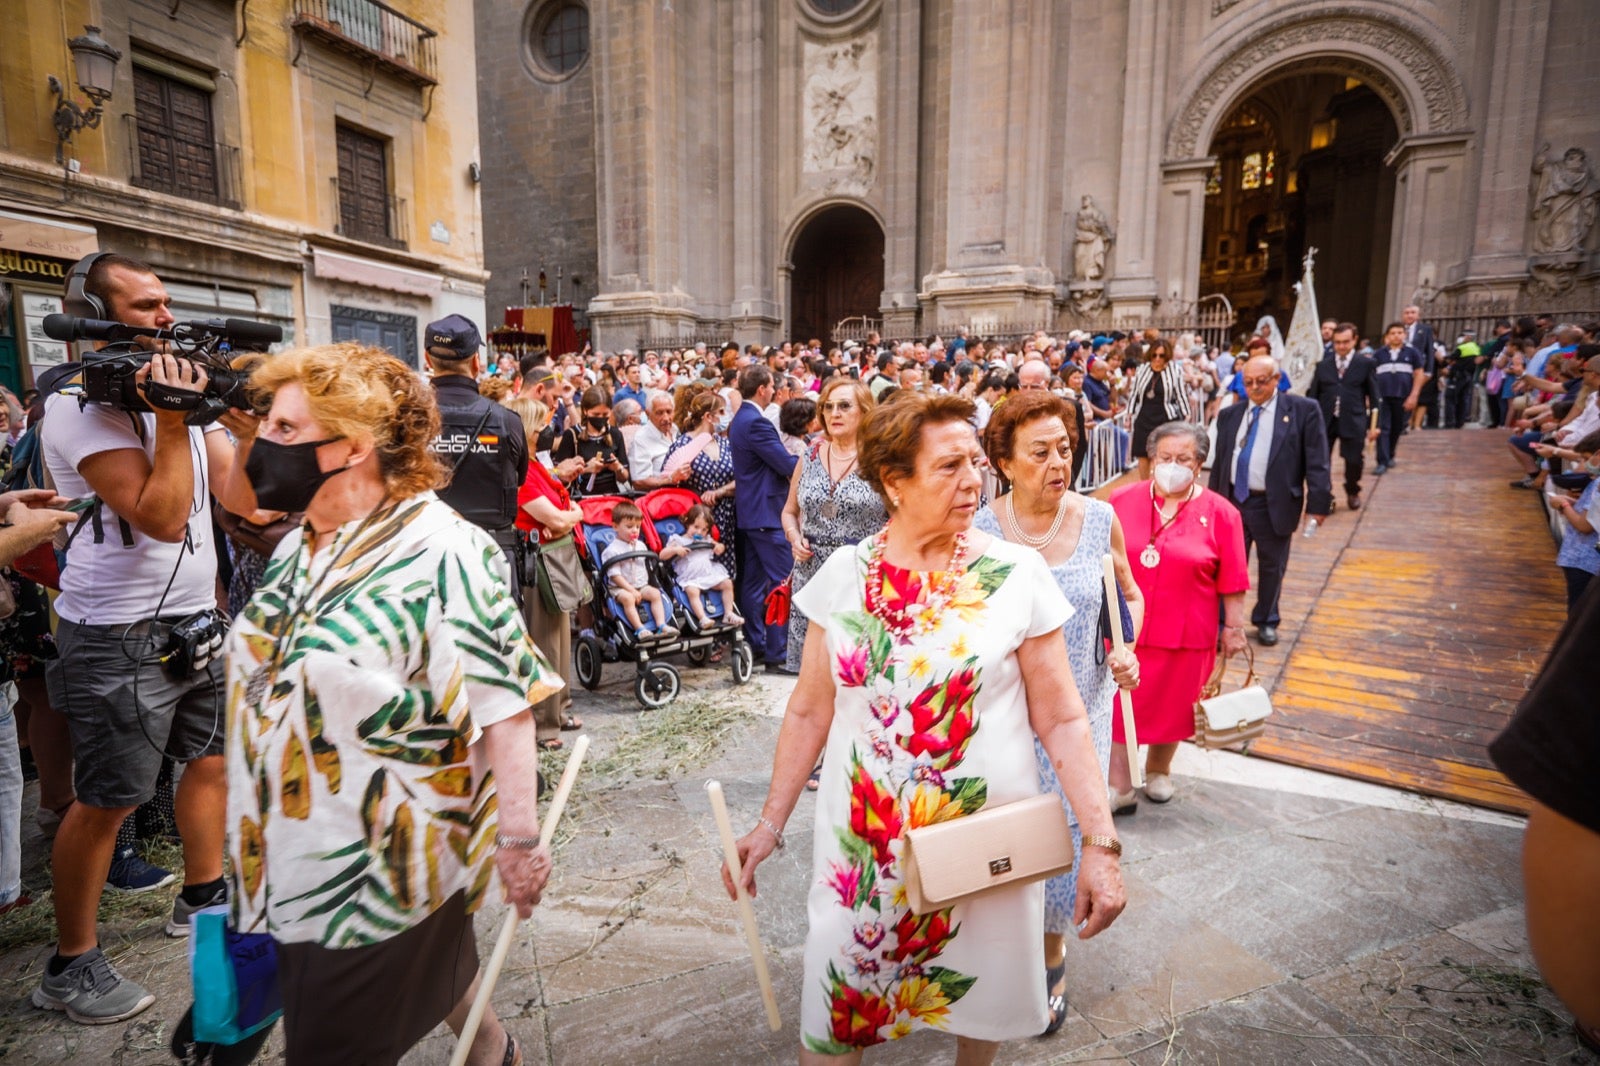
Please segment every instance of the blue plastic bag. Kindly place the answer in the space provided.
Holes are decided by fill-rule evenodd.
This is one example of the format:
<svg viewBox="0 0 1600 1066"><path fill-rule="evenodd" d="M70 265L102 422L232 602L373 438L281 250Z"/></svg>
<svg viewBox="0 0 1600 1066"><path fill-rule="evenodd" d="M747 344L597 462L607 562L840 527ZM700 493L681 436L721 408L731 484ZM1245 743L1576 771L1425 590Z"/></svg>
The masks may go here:
<svg viewBox="0 0 1600 1066"><path fill-rule="evenodd" d="M276 944L269 934L241 933L230 928L227 904L198 910L191 917L190 964L194 995L193 1024L195 1040L232 1045L271 1025L282 1015L282 998L278 978Z"/></svg>

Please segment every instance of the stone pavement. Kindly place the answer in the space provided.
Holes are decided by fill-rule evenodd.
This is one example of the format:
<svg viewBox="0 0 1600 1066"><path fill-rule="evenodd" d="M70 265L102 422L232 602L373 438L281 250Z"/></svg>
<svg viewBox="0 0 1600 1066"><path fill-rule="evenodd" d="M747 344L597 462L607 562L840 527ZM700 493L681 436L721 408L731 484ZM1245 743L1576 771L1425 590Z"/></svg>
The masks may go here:
<svg viewBox="0 0 1600 1066"><path fill-rule="evenodd" d="M1237 756L1204 754L1186 747L1179 758L1175 801L1120 820L1130 907L1107 934L1069 947L1070 1023L1052 1038L1012 1042L1001 1051L1001 1063L1592 1063L1572 1040L1568 1016L1539 982L1527 956L1518 885L1519 819ZM721 672L685 670L685 695L669 710L640 714L626 667L611 667L603 690L578 701L595 746L559 847L552 888L510 956L494 1001L534 1064L754 1064L795 1062L813 802L803 798L787 830L793 844L762 867L757 912L784 1018L783 1031L768 1033L734 906L720 893L716 834L702 785L721 779L739 832L753 821L764 793L787 682L763 678L736 690ZM159 934L163 892L143 916L109 918L104 941L127 973L160 993L158 1005L131 1023L86 1030L24 1005L49 946L41 940L0 953L0 1056L7 1062L153 1064L172 1061L163 1051L169 1027L187 1003L183 947ZM950 1038L921 1033L867 1054L868 1064L951 1062ZM445 1064L452 1042L442 1028L405 1059L408 1066ZM478 920L485 953L500 915L486 912ZM282 1061L276 1038L260 1062Z"/></svg>

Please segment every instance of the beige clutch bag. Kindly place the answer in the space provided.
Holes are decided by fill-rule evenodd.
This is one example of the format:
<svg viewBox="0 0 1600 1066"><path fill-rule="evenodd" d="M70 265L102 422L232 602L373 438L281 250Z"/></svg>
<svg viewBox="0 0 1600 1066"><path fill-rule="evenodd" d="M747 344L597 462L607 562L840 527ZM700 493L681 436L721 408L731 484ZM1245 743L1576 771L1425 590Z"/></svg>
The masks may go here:
<svg viewBox="0 0 1600 1066"><path fill-rule="evenodd" d="M1046 879L1069 871L1073 864L1073 848L1066 813L1058 796L1042 794L963 817L907 831L901 857L901 867L908 903L916 916L949 907L998 888Z"/></svg>

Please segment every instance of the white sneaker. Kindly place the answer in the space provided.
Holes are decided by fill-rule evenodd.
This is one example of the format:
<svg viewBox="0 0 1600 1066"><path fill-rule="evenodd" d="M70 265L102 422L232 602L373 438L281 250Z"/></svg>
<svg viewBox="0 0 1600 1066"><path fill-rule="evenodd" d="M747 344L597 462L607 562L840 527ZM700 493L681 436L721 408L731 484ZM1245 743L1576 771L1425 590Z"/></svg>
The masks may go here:
<svg viewBox="0 0 1600 1066"><path fill-rule="evenodd" d="M1174 794L1174 789L1170 775L1162 774L1147 775L1144 791L1146 798L1157 803L1165 803L1171 800Z"/></svg>

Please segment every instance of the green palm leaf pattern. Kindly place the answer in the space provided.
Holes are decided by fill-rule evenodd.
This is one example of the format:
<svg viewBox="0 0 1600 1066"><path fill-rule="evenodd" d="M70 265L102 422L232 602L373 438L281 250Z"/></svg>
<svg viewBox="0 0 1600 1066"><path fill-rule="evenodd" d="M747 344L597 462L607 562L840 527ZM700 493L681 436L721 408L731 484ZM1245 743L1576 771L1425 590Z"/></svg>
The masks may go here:
<svg viewBox="0 0 1600 1066"><path fill-rule="evenodd" d="M229 638L228 748L230 824L258 837L265 873L255 894L236 893L242 926L255 927L263 915L275 934L337 948L378 942L414 925L459 891L474 909L490 885L497 802L491 774L474 772L469 747L484 724L501 720L559 689L562 683L527 637L518 609L494 568L498 547L425 493L336 538L333 547L313 558L306 538L275 556ZM262 670L270 672L270 687L248 681ZM282 818L284 796L292 797L293 820ZM239 867L238 841L230 838L230 853Z"/></svg>

